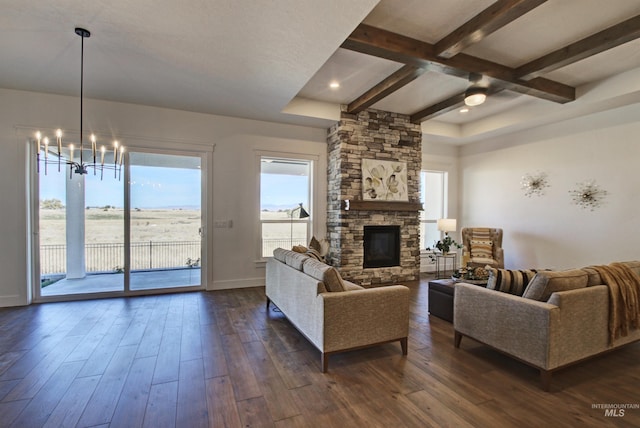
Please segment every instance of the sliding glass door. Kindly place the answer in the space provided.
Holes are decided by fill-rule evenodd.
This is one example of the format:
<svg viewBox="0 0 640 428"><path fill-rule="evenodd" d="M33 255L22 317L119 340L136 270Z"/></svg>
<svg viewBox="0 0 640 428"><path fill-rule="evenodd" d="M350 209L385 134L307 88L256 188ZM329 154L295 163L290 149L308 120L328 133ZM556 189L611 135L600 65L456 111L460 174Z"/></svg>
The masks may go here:
<svg viewBox="0 0 640 428"><path fill-rule="evenodd" d="M59 172L56 166L35 174L34 222L35 274L39 277L34 295L36 299L61 299L73 295L92 295L96 293L127 294L139 294L161 289L203 288L203 216L202 203L204 193L202 172L205 156L161 153L130 149L121 176L85 174L72 174L63 164Z"/></svg>
<svg viewBox="0 0 640 428"><path fill-rule="evenodd" d="M130 290L136 290L196 286L201 285L201 239L202 221L201 198L201 157L132 152L129 156L130 180Z"/></svg>
<svg viewBox="0 0 640 428"><path fill-rule="evenodd" d="M39 194L38 224L40 279L40 295L51 296L124 291L125 250L124 241L124 192L123 181L111 176L102 180L98 174L89 173L84 175L72 174L63 165L60 169L49 166L45 175L44 170L38 174Z"/></svg>

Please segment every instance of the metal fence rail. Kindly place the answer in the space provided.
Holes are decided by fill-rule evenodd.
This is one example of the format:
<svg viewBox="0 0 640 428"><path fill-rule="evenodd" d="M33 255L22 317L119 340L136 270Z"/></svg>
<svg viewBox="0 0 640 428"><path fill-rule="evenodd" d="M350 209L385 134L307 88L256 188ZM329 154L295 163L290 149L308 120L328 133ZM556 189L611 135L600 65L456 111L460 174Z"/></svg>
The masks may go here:
<svg viewBox="0 0 640 428"><path fill-rule="evenodd" d="M155 241L131 243L131 270L139 270L186 267L188 258L194 260L200 258L201 241L171 241L167 242ZM124 268L124 243L98 243L85 245L86 272L112 272ZM66 273L66 245L62 244L40 246L40 275L61 274ZM262 255L270 258L277 247L290 248L294 245L306 245L306 238L278 238L276 239L262 239Z"/></svg>
<svg viewBox="0 0 640 428"><path fill-rule="evenodd" d="M262 239L262 257L269 257L273 256L273 250L280 247L282 248L289 249L296 245L300 245L307 246L306 238L289 238L267 239Z"/></svg>
<svg viewBox="0 0 640 428"><path fill-rule="evenodd" d="M187 267L187 259L195 260L200 258L201 241L175 241L165 242L150 241L131 243L131 270L138 270L165 268ZM98 243L85 245L86 272L112 272L124 268L124 243ZM66 245L60 244L56 245L40 245L40 275L55 274L63 274L66 270Z"/></svg>

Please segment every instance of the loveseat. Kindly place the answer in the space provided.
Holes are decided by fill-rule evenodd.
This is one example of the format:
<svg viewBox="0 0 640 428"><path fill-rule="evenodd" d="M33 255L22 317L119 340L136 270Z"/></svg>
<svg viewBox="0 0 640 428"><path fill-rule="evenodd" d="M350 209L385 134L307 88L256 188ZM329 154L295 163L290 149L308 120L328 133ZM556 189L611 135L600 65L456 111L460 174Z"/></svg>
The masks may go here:
<svg viewBox="0 0 640 428"><path fill-rule="evenodd" d="M274 257L267 261L266 270L266 284L267 312L272 302L287 318L321 353L321 370L326 373L328 366L328 358L331 354L400 340L403 355L407 355L407 344L409 320L409 290L406 286L395 285L366 289L342 279L336 269L307 255L279 248L274 251Z"/></svg>
<svg viewBox="0 0 640 428"><path fill-rule="evenodd" d="M548 392L553 371L640 339L640 329L629 328L626 334L614 334L610 327L611 317L610 308L612 301L619 301L616 305L620 309L619 300L610 298L610 289L596 266L564 271L515 271L495 270L505 283L491 286L491 278L488 288L462 283L455 284L454 315L454 346L459 349L462 336L467 336L539 369L543 389ZM636 274L640 275L640 262L622 262ZM636 282L636 296L640 293Z"/></svg>

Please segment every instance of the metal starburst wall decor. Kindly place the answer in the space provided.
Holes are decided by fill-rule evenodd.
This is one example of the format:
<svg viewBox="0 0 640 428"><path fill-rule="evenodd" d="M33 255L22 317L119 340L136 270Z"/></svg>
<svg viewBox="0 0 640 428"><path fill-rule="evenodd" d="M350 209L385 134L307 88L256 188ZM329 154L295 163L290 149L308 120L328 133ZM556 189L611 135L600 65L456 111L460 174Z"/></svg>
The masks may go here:
<svg viewBox="0 0 640 428"><path fill-rule="evenodd" d="M572 198L573 203L584 209L588 209L592 211L601 206L608 192L602 189L592 180L577 184L577 189L568 191Z"/></svg>
<svg viewBox="0 0 640 428"><path fill-rule="evenodd" d="M551 186L550 185L547 179L547 174L543 172L538 172L540 173L532 174L526 173L522 178L521 187L524 191L525 196L529 197L536 196L542 196L544 193L546 188Z"/></svg>

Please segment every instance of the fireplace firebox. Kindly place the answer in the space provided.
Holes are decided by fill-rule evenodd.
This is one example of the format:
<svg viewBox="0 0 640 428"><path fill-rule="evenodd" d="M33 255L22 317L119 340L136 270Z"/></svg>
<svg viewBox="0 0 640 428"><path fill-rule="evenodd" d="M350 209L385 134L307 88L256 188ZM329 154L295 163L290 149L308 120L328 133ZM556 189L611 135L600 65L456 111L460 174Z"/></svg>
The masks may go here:
<svg viewBox="0 0 640 428"><path fill-rule="evenodd" d="M394 225L389 225L381 226L378 225L374 226L364 226L364 268L375 268L400 266L400 226Z"/></svg>

